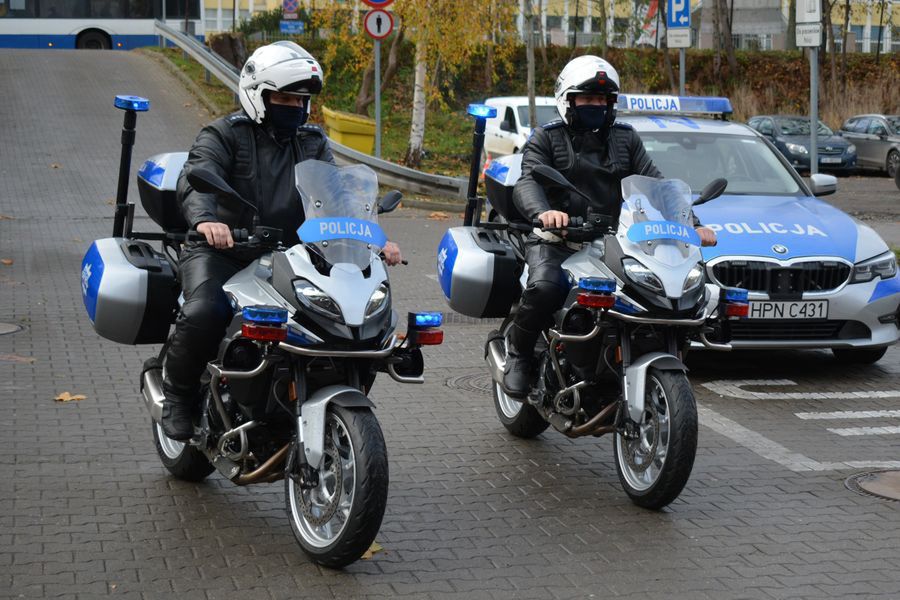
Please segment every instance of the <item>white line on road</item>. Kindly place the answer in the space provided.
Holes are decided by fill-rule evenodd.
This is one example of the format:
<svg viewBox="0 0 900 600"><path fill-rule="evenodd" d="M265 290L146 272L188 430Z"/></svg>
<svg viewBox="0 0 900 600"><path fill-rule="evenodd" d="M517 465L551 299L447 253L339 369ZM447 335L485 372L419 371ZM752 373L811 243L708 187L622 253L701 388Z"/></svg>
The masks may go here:
<svg viewBox="0 0 900 600"><path fill-rule="evenodd" d="M900 410L873 410L871 411L845 411L823 412L806 412L794 413L798 418L804 420L830 420L884 418L900 418Z"/></svg>
<svg viewBox="0 0 900 600"><path fill-rule="evenodd" d="M868 427L846 428L828 428L827 431L843 436L854 436L877 435L892 435L900 433L900 426L888 426L886 427Z"/></svg>
<svg viewBox="0 0 900 600"><path fill-rule="evenodd" d="M821 399L825 400L840 399L895 398L900 398L900 390L841 392L755 392L742 389L746 387L785 386L796 386L796 382L789 380L760 380L717 380L701 384L705 387L716 394L750 400L810 400Z"/></svg>

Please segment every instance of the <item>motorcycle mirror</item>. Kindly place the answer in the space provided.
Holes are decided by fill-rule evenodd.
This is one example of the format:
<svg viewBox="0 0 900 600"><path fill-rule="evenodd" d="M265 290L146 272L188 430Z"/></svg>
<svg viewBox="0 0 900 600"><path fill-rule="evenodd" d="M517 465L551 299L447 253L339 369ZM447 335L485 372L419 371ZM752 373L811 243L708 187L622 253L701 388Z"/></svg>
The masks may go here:
<svg viewBox="0 0 900 600"><path fill-rule="evenodd" d="M540 164L534 167L532 174L535 180L542 185L546 186L551 185L561 187L577 194L590 201L591 198L579 190L561 173L555 169L546 165Z"/></svg>
<svg viewBox="0 0 900 600"><path fill-rule="evenodd" d="M246 200L237 192L219 175L211 171L201 168L195 168L188 169L186 176L189 184L198 192L219 194L236 200L248 206L253 209L254 213L258 213L256 207L251 203Z"/></svg>
<svg viewBox="0 0 900 600"><path fill-rule="evenodd" d="M694 203L695 206L705 203L722 195L727 187L728 183L727 179L722 178L718 178L706 185L701 192L698 198Z"/></svg>
<svg viewBox="0 0 900 600"><path fill-rule="evenodd" d="M402 193L397 190L392 190L383 196L378 202L378 208L377 210L378 214L389 213L396 209L402 199Z"/></svg>

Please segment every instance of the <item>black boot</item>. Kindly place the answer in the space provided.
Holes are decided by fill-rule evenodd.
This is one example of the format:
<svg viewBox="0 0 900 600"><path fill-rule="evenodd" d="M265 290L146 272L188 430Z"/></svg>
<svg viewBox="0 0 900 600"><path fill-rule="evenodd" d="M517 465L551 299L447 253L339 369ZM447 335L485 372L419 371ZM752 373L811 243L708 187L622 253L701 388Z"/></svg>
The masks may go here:
<svg viewBox="0 0 900 600"><path fill-rule="evenodd" d="M186 398L166 393L166 398L163 403L161 426L163 431L168 438L179 441L187 441L194 435L193 416L194 401L190 398Z"/></svg>
<svg viewBox="0 0 900 600"><path fill-rule="evenodd" d="M527 395L533 381L534 359L534 348L539 332L532 332L513 324L510 329L507 339L507 360L504 371L503 386L505 391L510 397L523 398Z"/></svg>

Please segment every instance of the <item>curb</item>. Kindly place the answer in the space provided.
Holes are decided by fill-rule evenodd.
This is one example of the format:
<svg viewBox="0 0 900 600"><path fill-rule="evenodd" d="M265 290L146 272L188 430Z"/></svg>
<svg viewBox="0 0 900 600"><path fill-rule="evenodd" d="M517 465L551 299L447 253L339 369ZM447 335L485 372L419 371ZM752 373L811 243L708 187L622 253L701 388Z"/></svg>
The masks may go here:
<svg viewBox="0 0 900 600"><path fill-rule="evenodd" d="M185 87L204 107L210 114L211 118L216 118L222 115L216 106L196 83L187 75L174 63L164 55L159 53L139 48L133 51L145 56L161 65L179 80Z"/></svg>

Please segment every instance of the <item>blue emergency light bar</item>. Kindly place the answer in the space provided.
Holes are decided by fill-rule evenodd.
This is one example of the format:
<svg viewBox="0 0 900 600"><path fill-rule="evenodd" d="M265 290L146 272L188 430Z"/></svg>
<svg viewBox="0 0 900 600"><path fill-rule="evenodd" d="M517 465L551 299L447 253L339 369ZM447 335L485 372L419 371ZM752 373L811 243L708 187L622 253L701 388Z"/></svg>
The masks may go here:
<svg viewBox="0 0 900 600"><path fill-rule="evenodd" d="M605 293L614 293L616 286L614 279L591 277L579 278L579 288L586 291Z"/></svg>
<svg viewBox="0 0 900 600"><path fill-rule="evenodd" d="M724 288L724 298L726 302L740 302L745 303L749 301L749 294L747 289L737 288Z"/></svg>
<svg viewBox="0 0 900 600"><path fill-rule="evenodd" d="M418 312L418 313L409 313L409 325L418 328L424 328L441 327L443 316L441 312Z"/></svg>
<svg viewBox="0 0 900 600"><path fill-rule="evenodd" d="M497 116L497 108L484 104L468 104L467 113L478 118L493 118Z"/></svg>
<svg viewBox="0 0 900 600"><path fill-rule="evenodd" d="M140 112L148 111L150 107L150 103L148 99L142 97L129 95L116 95L114 103L115 107L124 110L130 110Z"/></svg>
<svg viewBox="0 0 900 600"><path fill-rule="evenodd" d="M284 308L272 306L261 306L253 306L245 307L242 312L242 316L245 321L253 323L278 324L287 323L288 311Z"/></svg>
<svg viewBox="0 0 900 600"><path fill-rule="evenodd" d="M732 113L733 109L729 99L722 97L698 97L640 94L619 94L617 104L617 110L621 112L636 113L669 114L703 114L728 115Z"/></svg>

